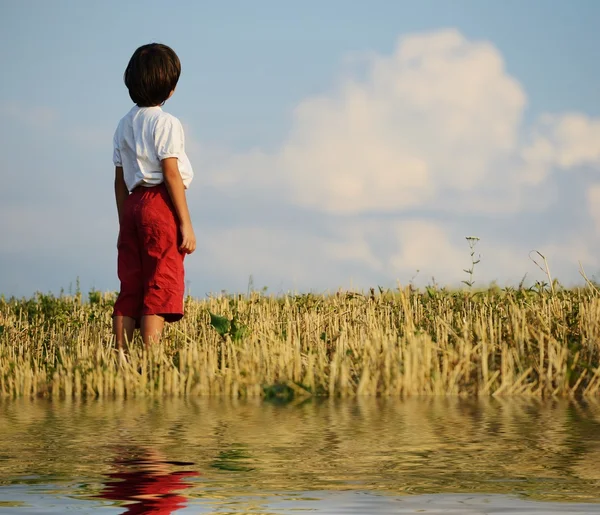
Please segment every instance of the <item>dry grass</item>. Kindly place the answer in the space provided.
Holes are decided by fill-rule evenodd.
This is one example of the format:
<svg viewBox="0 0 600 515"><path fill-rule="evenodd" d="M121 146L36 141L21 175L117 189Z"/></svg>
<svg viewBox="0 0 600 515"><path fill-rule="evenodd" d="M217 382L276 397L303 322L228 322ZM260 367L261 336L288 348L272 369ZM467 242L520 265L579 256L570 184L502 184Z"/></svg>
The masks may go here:
<svg viewBox="0 0 600 515"><path fill-rule="evenodd" d="M219 296L200 301L188 298L185 320L169 327L163 342L146 353L136 340L124 362L112 346L110 313L114 295L91 292L89 302L82 302L81 297L39 295L30 300L0 300L0 397L45 396L61 398L100 397L180 396L281 397L287 400L311 395L362 396L460 395L465 396L597 396L600 390L600 301L594 288L548 291L490 289L478 292L429 289L423 292L406 289L366 294L345 292L322 296L310 295L268 297L257 293L241 296ZM210 312L235 319L235 326L221 336L210 324Z"/></svg>

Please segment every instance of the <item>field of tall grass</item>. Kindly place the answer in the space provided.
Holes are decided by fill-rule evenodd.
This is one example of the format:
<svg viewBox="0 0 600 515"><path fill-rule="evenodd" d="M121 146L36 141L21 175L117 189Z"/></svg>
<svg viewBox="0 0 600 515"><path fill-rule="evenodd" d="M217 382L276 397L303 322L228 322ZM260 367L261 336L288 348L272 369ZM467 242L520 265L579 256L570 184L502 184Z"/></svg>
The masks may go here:
<svg viewBox="0 0 600 515"><path fill-rule="evenodd" d="M161 343L146 351L137 339L130 346L124 359L115 349L111 331L111 310L116 296L92 291L86 300L80 294L55 296L39 294L30 299L0 299L0 397L111 398L166 396L196 396L259 397L285 401L303 399L313 395L335 397L424 395L573 397L598 396L600 389L600 296L592 284L588 288L566 289L557 288L503 289L491 287L482 291L403 288L362 292L341 291L325 295L312 294L271 296L256 292L243 295L217 295L202 300L186 299L186 318L168 327Z"/></svg>

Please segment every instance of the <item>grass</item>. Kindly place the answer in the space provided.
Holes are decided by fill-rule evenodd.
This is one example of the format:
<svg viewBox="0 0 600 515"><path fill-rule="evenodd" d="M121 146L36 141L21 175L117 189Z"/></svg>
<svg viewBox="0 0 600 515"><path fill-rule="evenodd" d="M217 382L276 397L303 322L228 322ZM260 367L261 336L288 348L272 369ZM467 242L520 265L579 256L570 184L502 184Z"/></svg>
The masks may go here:
<svg viewBox="0 0 600 515"><path fill-rule="evenodd" d="M257 293L215 296L202 300L187 299L185 320L167 327L162 343L145 352L140 342L133 341L126 360L121 360L112 343L110 314L115 295L91 292L85 303L79 294L72 296L37 295L29 299L0 299L0 397L105 398L168 396L220 396L287 401L316 395L333 397L425 395L571 397L599 396L600 388L600 298L595 288L549 290L540 284L536 289L498 289L450 291L429 286L425 291L406 289L357 292L272 296Z"/></svg>

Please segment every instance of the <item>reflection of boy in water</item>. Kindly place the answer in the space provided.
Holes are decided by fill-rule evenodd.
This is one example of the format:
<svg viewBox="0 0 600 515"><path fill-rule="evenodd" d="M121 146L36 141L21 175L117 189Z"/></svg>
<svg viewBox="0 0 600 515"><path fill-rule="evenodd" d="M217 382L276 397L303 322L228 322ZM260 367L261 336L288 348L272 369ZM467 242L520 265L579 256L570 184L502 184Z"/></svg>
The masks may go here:
<svg viewBox="0 0 600 515"><path fill-rule="evenodd" d="M184 489L190 486L183 479L187 477L199 476L199 472L189 471L182 471L170 472L166 460L154 451L145 451L141 458L117 461L117 465L121 465L120 470L107 475L110 480L103 491L99 494L100 498L116 501L126 501L133 504L127 504L125 514L169 514L186 506L186 497L173 492Z"/></svg>

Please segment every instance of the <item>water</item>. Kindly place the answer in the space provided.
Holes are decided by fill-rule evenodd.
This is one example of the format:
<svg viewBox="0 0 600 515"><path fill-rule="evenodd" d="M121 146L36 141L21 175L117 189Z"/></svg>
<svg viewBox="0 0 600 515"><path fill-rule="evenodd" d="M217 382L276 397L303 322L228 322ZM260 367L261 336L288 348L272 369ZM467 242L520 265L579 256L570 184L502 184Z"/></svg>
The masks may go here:
<svg viewBox="0 0 600 515"><path fill-rule="evenodd" d="M600 513L600 405L586 403L443 399L316 401L295 405L278 405L256 402L164 399L150 400L66 402L34 401L4 401L0 403L0 513L14 514L70 512L116 514L166 513L276 514L299 513L358 514L403 514Z"/></svg>

